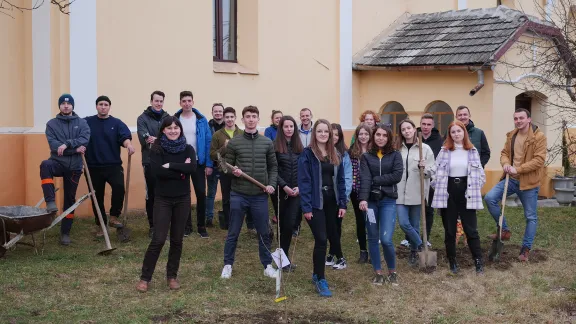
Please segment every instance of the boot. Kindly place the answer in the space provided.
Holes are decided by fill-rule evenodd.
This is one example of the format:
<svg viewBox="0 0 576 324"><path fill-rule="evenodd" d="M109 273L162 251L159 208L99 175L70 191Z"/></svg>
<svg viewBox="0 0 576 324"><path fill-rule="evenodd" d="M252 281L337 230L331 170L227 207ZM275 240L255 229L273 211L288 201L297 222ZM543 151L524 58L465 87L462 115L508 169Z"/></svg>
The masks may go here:
<svg viewBox="0 0 576 324"><path fill-rule="evenodd" d="M474 260L476 272L477 275L483 275L484 273L484 266L483 262L481 258L478 258Z"/></svg>
<svg viewBox="0 0 576 324"><path fill-rule="evenodd" d="M459 270L459 266L457 262L455 257L448 257L449 265L449 267L451 274L455 275L458 274Z"/></svg>
<svg viewBox="0 0 576 324"><path fill-rule="evenodd" d="M360 251L360 255L358 261L359 264L363 264L368 263L368 252L366 251Z"/></svg>
<svg viewBox="0 0 576 324"><path fill-rule="evenodd" d="M418 265L418 258L417 251L411 251L409 256L408 261L409 266L414 267Z"/></svg>

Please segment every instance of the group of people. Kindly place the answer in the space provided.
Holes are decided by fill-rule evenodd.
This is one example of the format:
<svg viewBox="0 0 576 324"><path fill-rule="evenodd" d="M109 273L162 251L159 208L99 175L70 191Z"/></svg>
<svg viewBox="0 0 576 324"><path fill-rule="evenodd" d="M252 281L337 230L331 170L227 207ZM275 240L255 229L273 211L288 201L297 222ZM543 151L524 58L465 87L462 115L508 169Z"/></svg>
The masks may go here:
<svg viewBox="0 0 576 324"><path fill-rule="evenodd" d="M161 251L168 237L170 242L166 278L170 289L179 289L178 272L184 237L192 233L191 182L196 196L197 227L200 237L209 238L207 227L213 227L214 198L219 180L222 196L223 227L228 230L224 250L224 264L220 278L229 279L232 275L237 242L244 219L258 236L260 260L266 277L276 278L280 271L295 271L294 263L277 270L273 265L268 209L269 196L274 206L273 221L280 222L280 247L288 256L292 238L296 236L303 216L310 228L314 239L312 280L320 297L333 296L325 276L326 266L340 271L348 266L341 247L342 222L349 201L354 210L360 255L357 263L371 263L374 271L373 284L398 284L395 249L392 239L397 218L410 250L408 265L417 266L417 253L423 249L420 228L420 208L426 208L427 231L429 236L433 221L434 209L439 209L445 232L445 245L451 273L459 273L455 247L457 222L461 221L478 275L483 273L484 267L475 211L483 208L481 189L486 180L484 167L490 158L490 149L484 133L470 119L470 110L463 105L457 108L455 121L449 124L444 137L434 126L434 115L423 114L418 128L409 118L397 124L397 135L371 110L362 113L349 148L345 143L342 127L325 119L312 120L312 111L307 107L300 111L300 123L279 111L272 111L271 124L262 136L258 131L260 112L256 106L247 106L241 112L243 131L236 124L236 109L214 103L210 122L195 106L191 91L180 92L180 109L172 117L163 109L165 94L156 90L150 96L150 106L138 117L137 124L147 190L146 207L151 240L145 254L137 290L146 292ZM108 217L103 213L104 221L115 227L123 226L119 219L124 197L123 171L120 150L124 146L130 155L134 153L131 134L126 124L110 115L111 100L103 95L96 99L97 115L81 118L74 113L74 98L67 93L58 98L60 113L46 124L46 134L51 151L50 158L41 163L41 180L48 211L56 212L53 177L64 177L64 210L74 204L77 186L83 167L81 154L85 154L96 192L96 204L104 211L104 190L106 182L112 186L112 199ZM537 228L536 204L546 152L546 136L531 121L529 110L519 108L514 113L515 130L509 132L500 159L504 174L509 178L507 195L517 194L522 202L527 224L519 259L527 262ZM498 227L499 205L504 189L503 179L483 198ZM69 245L73 218L71 213L61 224L61 244ZM510 240L511 233L505 221L502 226L502 240ZM382 271L379 245L382 245L388 273ZM425 186L420 190L421 174ZM421 205L422 194L427 202Z"/></svg>

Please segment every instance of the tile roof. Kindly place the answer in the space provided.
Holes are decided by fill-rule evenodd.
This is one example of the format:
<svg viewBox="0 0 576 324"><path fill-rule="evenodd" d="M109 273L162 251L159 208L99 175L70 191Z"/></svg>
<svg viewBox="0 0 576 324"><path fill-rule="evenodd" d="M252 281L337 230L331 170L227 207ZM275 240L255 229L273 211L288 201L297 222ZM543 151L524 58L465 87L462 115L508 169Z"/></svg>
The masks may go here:
<svg viewBox="0 0 576 324"><path fill-rule="evenodd" d="M536 20L532 17L529 17L518 11L510 9L504 6L494 8L480 9L473 9L413 15L394 29L391 33L376 41L370 49L354 62L355 68L362 65L371 66L418 66L451 65L481 65L492 62L493 55L511 39L517 30L529 20Z"/></svg>

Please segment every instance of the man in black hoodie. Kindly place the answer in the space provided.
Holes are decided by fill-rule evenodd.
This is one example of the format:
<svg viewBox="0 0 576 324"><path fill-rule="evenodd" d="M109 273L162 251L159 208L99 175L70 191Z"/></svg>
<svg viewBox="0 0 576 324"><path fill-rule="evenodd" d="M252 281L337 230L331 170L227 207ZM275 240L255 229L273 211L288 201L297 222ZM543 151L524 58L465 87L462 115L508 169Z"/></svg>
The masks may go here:
<svg viewBox="0 0 576 324"><path fill-rule="evenodd" d="M46 209L50 212L54 212L58 211L55 201L54 177L62 177L64 184L64 211L75 203L75 199L78 183L82 173L83 165L81 154L84 154L90 138L90 129L86 121L74 113L74 98L69 94L63 94L58 101L60 113L46 124L46 129L45 133L50 149L50 159L42 161L40 167L41 185L46 203ZM69 234L72 226L74 214L71 213L61 221L61 234L60 243L68 246L71 242Z"/></svg>
<svg viewBox="0 0 576 324"><path fill-rule="evenodd" d="M150 106L137 118L137 132L140 144L141 144L142 162L145 174L146 188L146 211L150 227L149 236L152 237L153 227L153 215L154 197L155 183L153 175L151 174L150 161L150 148L156 139L161 124L164 119L170 115L163 110L165 94L161 91L156 90L150 95Z"/></svg>
<svg viewBox="0 0 576 324"><path fill-rule="evenodd" d="M206 214L206 227L213 227L213 215L214 203L217 190L218 182L220 179L221 175L218 168L214 168L212 174L206 177L207 179ZM210 130L213 135L225 126L224 117L224 107L222 103L214 103L212 107L212 114L213 118L208 122ZM213 161L213 165L217 165L216 161Z"/></svg>

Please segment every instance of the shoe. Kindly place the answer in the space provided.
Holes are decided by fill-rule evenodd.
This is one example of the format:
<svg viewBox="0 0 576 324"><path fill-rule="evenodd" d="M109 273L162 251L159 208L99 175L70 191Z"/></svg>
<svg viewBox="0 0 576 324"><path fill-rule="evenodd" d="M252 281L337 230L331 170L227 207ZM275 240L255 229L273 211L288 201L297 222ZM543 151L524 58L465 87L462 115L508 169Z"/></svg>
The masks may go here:
<svg viewBox="0 0 576 324"><path fill-rule="evenodd" d="M200 228L199 227L198 232L200 236L200 237L204 239L209 238L208 231L207 233L206 228Z"/></svg>
<svg viewBox="0 0 576 324"><path fill-rule="evenodd" d="M502 241L509 241L511 237L511 231L507 230L502 230ZM497 229L496 233L492 234L488 236L491 240L497 240L498 238L498 231Z"/></svg>
<svg viewBox="0 0 576 324"><path fill-rule="evenodd" d="M151 238L152 240L154 230L153 227L149 229L149 236L148 234L150 240Z"/></svg>
<svg viewBox="0 0 576 324"><path fill-rule="evenodd" d="M338 270L342 270L347 268L347 263L345 258L343 257L339 259L338 259L336 263L332 266L333 269Z"/></svg>
<svg viewBox="0 0 576 324"><path fill-rule="evenodd" d="M479 258L474 260L476 273L478 275L483 275L484 273L484 266L483 262L481 258Z"/></svg>
<svg viewBox="0 0 576 324"><path fill-rule="evenodd" d="M208 220L206 222L206 227L211 228L215 227L214 226L213 221L212 219Z"/></svg>
<svg viewBox="0 0 576 324"><path fill-rule="evenodd" d="M328 254L326 258L326 260L325 265L328 266L333 266L335 264L335 260L334 256L333 256L329 254Z"/></svg>
<svg viewBox="0 0 576 324"><path fill-rule="evenodd" d="M377 285L383 285L384 281L384 276L381 274L375 274L375 275L372 281L372 284Z"/></svg>
<svg viewBox="0 0 576 324"><path fill-rule="evenodd" d="M398 276L396 271L389 273L388 278L388 282L393 286L398 286Z"/></svg>
<svg viewBox="0 0 576 324"><path fill-rule="evenodd" d="M296 270L297 266L297 265L291 263L290 265L286 266L285 265L282 269L283 272L294 272Z"/></svg>
<svg viewBox="0 0 576 324"><path fill-rule="evenodd" d="M178 280L179 279L173 278L169 278L168 280L167 278L167 283L170 290L176 290L180 289L180 284Z"/></svg>
<svg viewBox="0 0 576 324"><path fill-rule="evenodd" d="M402 241L401 241L400 245L408 248L410 247L410 244L408 240L404 240Z"/></svg>
<svg viewBox="0 0 576 324"><path fill-rule="evenodd" d="M186 237L190 236L191 232L192 234L192 229L190 228L185 228L184 235L184 237Z"/></svg>
<svg viewBox="0 0 576 324"><path fill-rule="evenodd" d="M225 265L222 271L221 276L222 279L227 279L231 278L232 274L232 265Z"/></svg>
<svg viewBox="0 0 576 324"><path fill-rule="evenodd" d="M60 240L60 244L66 246L70 245L71 244L71 240L69 234L61 234Z"/></svg>
<svg viewBox="0 0 576 324"><path fill-rule="evenodd" d="M140 280L136 286L136 288L138 291L143 293L148 291L149 282L142 280Z"/></svg>
<svg viewBox="0 0 576 324"><path fill-rule="evenodd" d="M46 202L46 208L47 212L51 213L53 212L57 212L58 210L57 206L55 201L49 201L51 202Z"/></svg>
<svg viewBox="0 0 576 324"><path fill-rule="evenodd" d="M327 281L324 279L319 279L315 284L316 288L318 292L321 297L332 297L332 293L329 288Z"/></svg>
<svg viewBox="0 0 576 324"><path fill-rule="evenodd" d="M518 256L519 261L523 262L527 262L529 259L530 249L524 246L521 249L519 257Z"/></svg>
<svg viewBox="0 0 576 324"><path fill-rule="evenodd" d="M278 270L273 268L271 264L267 265L265 270L264 271L264 275L267 277L273 278L277 278L278 274Z"/></svg>
<svg viewBox="0 0 576 324"><path fill-rule="evenodd" d="M457 262L455 257L449 257L448 259L449 263L449 267L451 274L456 275L458 274L459 270L459 266Z"/></svg>
<svg viewBox="0 0 576 324"><path fill-rule="evenodd" d="M122 228L123 226L123 224L119 221L117 216L110 216L109 222L108 222L110 227L117 228Z"/></svg>
<svg viewBox="0 0 576 324"><path fill-rule="evenodd" d="M428 240L427 245L427 247L431 248L432 246L432 245Z"/></svg>
<svg viewBox="0 0 576 324"><path fill-rule="evenodd" d="M368 263L368 252L366 251L360 251L360 255L358 260L357 263L362 264Z"/></svg>
<svg viewBox="0 0 576 324"><path fill-rule="evenodd" d="M98 239L102 238L104 235L104 234L102 230L100 225L96 225L95 232L95 237Z"/></svg>
<svg viewBox="0 0 576 324"><path fill-rule="evenodd" d="M411 251L408 260L408 265L412 267L414 267L418 265L418 258L417 251Z"/></svg>
<svg viewBox="0 0 576 324"><path fill-rule="evenodd" d="M275 214L272 218L272 222L275 224L279 223L278 222L277 217Z"/></svg>

